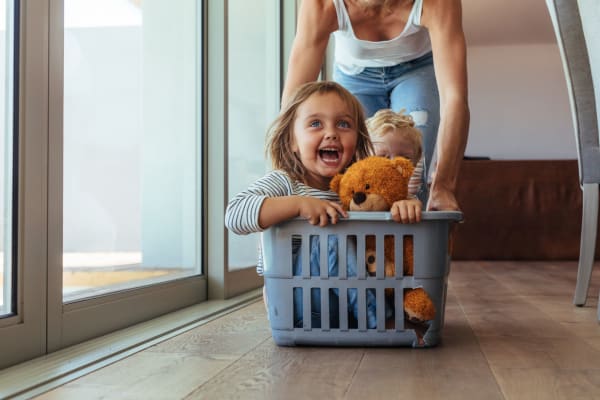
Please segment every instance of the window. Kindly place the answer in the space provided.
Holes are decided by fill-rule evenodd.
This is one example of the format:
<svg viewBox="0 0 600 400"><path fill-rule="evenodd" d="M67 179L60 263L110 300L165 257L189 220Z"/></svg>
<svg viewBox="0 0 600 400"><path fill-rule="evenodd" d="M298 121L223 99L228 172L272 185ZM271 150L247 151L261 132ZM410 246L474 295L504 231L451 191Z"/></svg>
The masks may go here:
<svg viewBox="0 0 600 400"><path fill-rule="evenodd" d="M270 124L276 116L279 108L279 49L278 20L279 6L277 1L271 0L250 1L244 0L228 0L228 7L228 172L228 192L230 197L243 190L252 182L264 175L269 165L265 160L265 135ZM258 254L258 235L238 236L230 232L228 236L229 250L229 268L235 270L256 265Z"/></svg>
<svg viewBox="0 0 600 400"><path fill-rule="evenodd" d="M198 2L194 0L177 1L107 0L64 0L64 58L63 277L63 294L66 301L193 275L200 273L200 153L200 114L201 42Z"/></svg>
<svg viewBox="0 0 600 400"><path fill-rule="evenodd" d="M256 288L262 283L255 271L257 237L246 243L229 242L223 222L225 198L265 172L264 135L279 106L283 57L291 42L296 3L279 0L244 1L240 0L38 0L34 1L0 0L0 37L3 74L0 83L1 104L0 221L0 369L209 299L225 299ZM241 158L248 162L240 177L228 173L242 165ZM239 245L241 252L228 251Z"/></svg>

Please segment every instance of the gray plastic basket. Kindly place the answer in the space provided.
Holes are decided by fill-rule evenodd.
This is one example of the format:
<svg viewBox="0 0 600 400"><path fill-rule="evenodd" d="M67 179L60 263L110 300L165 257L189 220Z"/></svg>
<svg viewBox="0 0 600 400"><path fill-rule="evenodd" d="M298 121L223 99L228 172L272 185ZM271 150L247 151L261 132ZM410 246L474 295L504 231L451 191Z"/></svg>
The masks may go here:
<svg viewBox="0 0 600 400"><path fill-rule="evenodd" d="M446 292L450 261L448 249L448 235L451 222L462 221L462 212L424 212L420 224L402 224L392 221L389 212L350 212L349 218L340 220L337 224L324 227L312 226L304 219L294 219L270 228L262 234L264 262L264 274L269 318L274 341L281 346L306 345L341 346L402 346L425 347L434 346L439 343L443 325ZM404 318L403 305L403 289L421 287L428 293L436 308L435 320L429 321L426 329L413 327ZM311 276L309 263L310 255L309 244L312 236L317 236L320 249L320 265L328 266L328 237L337 236L337 260L339 268L337 276L329 276L329 268L319 268L319 276ZM384 236L394 235L395 251L395 277L385 277L383 261ZM402 246L404 236L412 236L414 245L414 275L403 276ZM372 234L376 239L377 270L375 276L368 276L365 260L365 237ZM374 289L376 294L376 329L367 329L367 289ZM393 328L386 328L385 301L385 288L394 289L393 306L396 311L393 320ZM314 289L320 291L320 327L311 327L311 294ZM294 327L294 288L301 288L303 309L302 327ZM302 272L300 276L293 276L292 245L293 238L300 246ZM337 289L336 297L339 302L339 314L332 329L330 318L330 289ZM356 326L352 325L353 318L348 312L348 289L355 290L358 316ZM356 276L348 276L346 265L347 252L350 247L356 254Z"/></svg>

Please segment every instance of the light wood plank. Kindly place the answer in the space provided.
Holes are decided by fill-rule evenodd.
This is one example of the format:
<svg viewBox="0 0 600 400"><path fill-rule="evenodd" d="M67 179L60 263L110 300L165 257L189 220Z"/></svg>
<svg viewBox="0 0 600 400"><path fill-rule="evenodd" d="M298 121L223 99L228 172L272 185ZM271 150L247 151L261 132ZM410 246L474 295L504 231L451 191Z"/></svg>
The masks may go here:
<svg viewBox="0 0 600 400"><path fill-rule="evenodd" d="M438 347L430 349L386 348L278 347L272 341L263 303L258 302L149 348L138 354L47 393L42 399L157 398L214 399L229 398L258 399L367 399L374 398L415 399L600 399L600 326L596 319L597 294L600 289L600 269L595 266L591 281L590 296L586 307L575 307L571 303L577 269L576 262L454 262L451 269L442 342Z"/></svg>
<svg viewBox="0 0 600 400"><path fill-rule="evenodd" d="M353 379L355 371L363 355L363 350L354 348L331 348L277 347L272 340L267 340L260 347L253 351L200 387L186 399L229 399L233 398L256 399L315 399L324 398L333 399L342 398Z"/></svg>
<svg viewBox="0 0 600 400"><path fill-rule="evenodd" d="M507 400L550 400L585 399L594 400L600 398L600 373L596 370L563 370L555 368L533 368L517 369L501 368L494 371Z"/></svg>

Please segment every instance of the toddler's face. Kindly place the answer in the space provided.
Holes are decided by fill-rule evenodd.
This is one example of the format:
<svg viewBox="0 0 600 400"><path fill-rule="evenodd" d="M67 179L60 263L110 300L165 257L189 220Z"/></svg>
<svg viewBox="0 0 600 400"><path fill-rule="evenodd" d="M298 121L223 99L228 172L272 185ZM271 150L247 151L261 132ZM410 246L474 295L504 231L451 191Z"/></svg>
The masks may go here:
<svg viewBox="0 0 600 400"><path fill-rule="evenodd" d="M294 138L293 151L298 154L300 160L307 171L306 183L314 188L328 189L331 178L344 169L350 162L355 154L358 137L357 129L354 125L354 119L348 106L336 93L331 92L322 94L314 93L298 107L293 127L293 134Z"/></svg>
<svg viewBox="0 0 600 400"><path fill-rule="evenodd" d="M403 135L399 134L396 131L386 132L384 136L373 141L373 143L375 150L375 155L390 158L401 156L409 159L415 165L420 160L416 160L416 155L417 157L415 146L411 139Z"/></svg>

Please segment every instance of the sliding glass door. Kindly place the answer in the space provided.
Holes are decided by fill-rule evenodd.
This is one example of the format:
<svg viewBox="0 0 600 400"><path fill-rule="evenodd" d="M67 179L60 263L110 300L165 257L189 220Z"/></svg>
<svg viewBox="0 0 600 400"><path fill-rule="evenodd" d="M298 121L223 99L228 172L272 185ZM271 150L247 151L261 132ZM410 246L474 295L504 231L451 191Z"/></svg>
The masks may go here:
<svg viewBox="0 0 600 400"><path fill-rule="evenodd" d="M46 207L44 185L41 176L45 163L43 139L47 114L45 110L47 79L39 72L45 63L44 56L43 24L44 12L29 2L24 3L17 0L0 0L0 197L0 368L45 353L45 311L44 304L46 292L46 240L45 229Z"/></svg>
<svg viewBox="0 0 600 400"><path fill-rule="evenodd" d="M285 61L294 31L295 1L271 0L248 2L236 0L0 0L0 265L0 369L209 299L225 299L261 286L261 278L255 274L257 237L241 239L227 234L223 219L228 198L268 169L262 152L267 126L277 113Z"/></svg>
<svg viewBox="0 0 600 400"><path fill-rule="evenodd" d="M57 117L50 122L50 178L53 182L49 192L50 220L50 244L49 351L206 299L206 280L202 274L202 128L202 4L195 0L170 1L166 0L65 0L50 2L53 18L50 33L50 115Z"/></svg>
<svg viewBox="0 0 600 400"><path fill-rule="evenodd" d="M199 197L201 180L200 155L201 44L199 4L194 0L176 2L131 0L112 1L98 0L64 0L63 193L63 296L65 302L200 274L200 216Z"/></svg>

